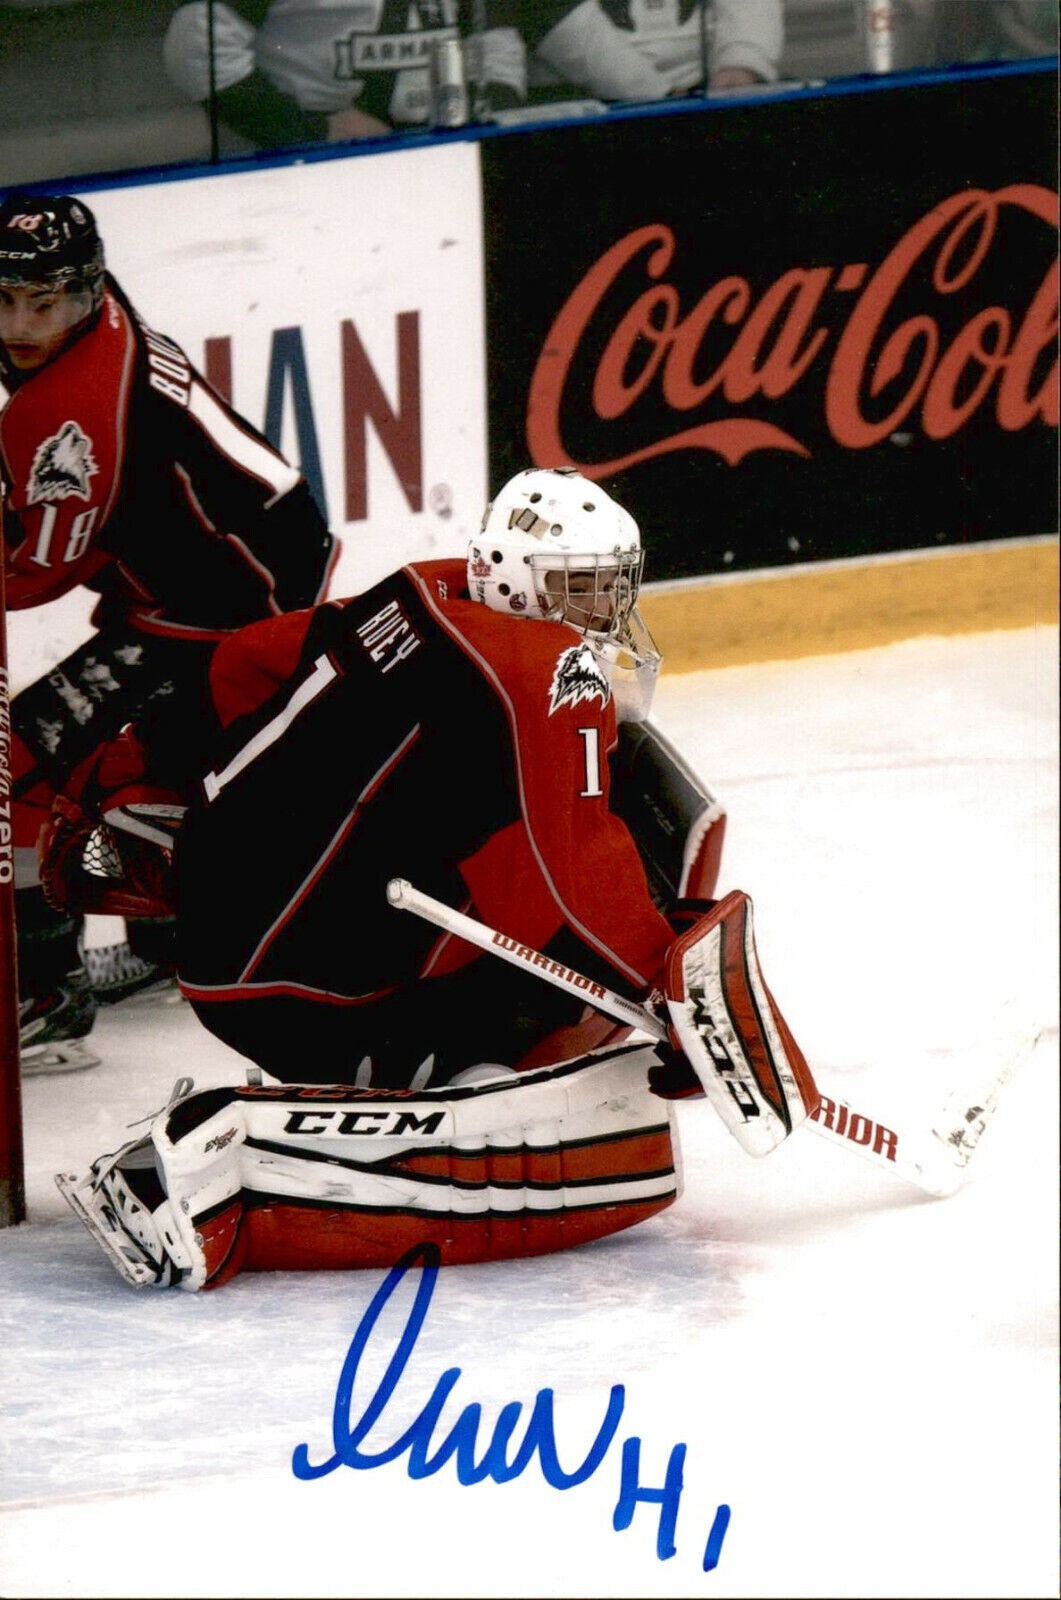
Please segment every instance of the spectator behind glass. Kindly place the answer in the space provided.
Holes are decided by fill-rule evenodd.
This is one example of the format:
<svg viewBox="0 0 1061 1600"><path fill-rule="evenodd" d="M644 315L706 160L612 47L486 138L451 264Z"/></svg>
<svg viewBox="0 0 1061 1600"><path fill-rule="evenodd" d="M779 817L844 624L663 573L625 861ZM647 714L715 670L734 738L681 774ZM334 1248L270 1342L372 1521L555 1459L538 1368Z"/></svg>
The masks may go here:
<svg viewBox="0 0 1061 1600"><path fill-rule="evenodd" d="M1057 54L1058 20L1056 3L1041 4L1036 0L859 0L860 10L855 14L864 31L865 60L853 69L864 68L878 73L943 68L973 62L1040 57ZM882 30L881 22L886 19L889 26Z"/></svg>
<svg viewBox="0 0 1061 1600"><path fill-rule="evenodd" d="M1056 54L1058 49L1058 10L1053 0L993 0L988 4L981 0L914 0L913 11L922 13L926 26L925 65L943 65L963 61L1041 57Z"/></svg>
<svg viewBox="0 0 1061 1600"><path fill-rule="evenodd" d="M565 83L604 101L644 101L688 93L703 86L706 59L708 89L717 91L776 81L784 34L782 0L704 0L706 8L692 0L535 0L526 0L522 13L524 37L531 51L531 84L541 90Z"/></svg>
<svg viewBox="0 0 1061 1600"><path fill-rule="evenodd" d="M431 42L473 34L473 13L481 64L472 87L478 113L517 105L526 98L526 53L517 28L503 15L504 0L423 0L363 0L350 4L335 0L217 0L213 7L214 84L219 116L224 125L261 148L375 136L427 121L429 112L428 65ZM164 38L164 61L170 77L191 98L207 103L210 92L210 22L206 0L197 0L178 9Z"/></svg>

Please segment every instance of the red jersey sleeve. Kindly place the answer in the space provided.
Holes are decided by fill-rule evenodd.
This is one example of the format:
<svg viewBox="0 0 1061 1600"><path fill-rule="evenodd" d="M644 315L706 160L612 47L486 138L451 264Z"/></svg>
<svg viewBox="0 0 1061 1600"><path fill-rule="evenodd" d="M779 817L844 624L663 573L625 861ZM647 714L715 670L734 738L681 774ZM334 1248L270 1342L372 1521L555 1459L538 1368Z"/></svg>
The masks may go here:
<svg viewBox="0 0 1061 1600"><path fill-rule="evenodd" d="M220 721L224 727L261 706L295 671L314 609L308 608L250 624L224 639L214 652L209 671L211 695Z"/></svg>
<svg viewBox="0 0 1061 1600"><path fill-rule="evenodd" d="M135 352L134 330L124 308L107 292L98 323L16 391L0 415L0 462L9 490L11 521L22 540L5 552L8 605L13 609L32 607L54 599L91 577L109 558L95 543L107 520L119 488L125 452L129 396Z"/></svg>
<svg viewBox="0 0 1061 1600"><path fill-rule="evenodd" d="M674 933L653 903L635 842L624 823L610 811L608 754L616 742L615 714L608 683L592 652L575 631L553 623L508 619L470 601L436 608L457 640L491 682L504 707L511 731L520 807L519 821L492 837L461 869L479 915L488 923L538 949L565 926L637 991L645 992L657 978Z"/></svg>

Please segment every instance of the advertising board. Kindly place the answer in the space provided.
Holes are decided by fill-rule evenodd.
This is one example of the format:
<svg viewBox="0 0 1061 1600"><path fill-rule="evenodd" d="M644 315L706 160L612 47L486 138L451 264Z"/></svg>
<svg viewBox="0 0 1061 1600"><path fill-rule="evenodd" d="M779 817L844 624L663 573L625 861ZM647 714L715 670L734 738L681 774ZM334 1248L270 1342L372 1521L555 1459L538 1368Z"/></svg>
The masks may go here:
<svg viewBox="0 0 1061 1600"><path fill-rule="evenodd" d="M332 592L363 588L413 556L461 548L480 518L485 494L485 420L480 208L477 148L459 143L377 153L371 157L286 166L87 194L106 242L108 263L145 320L173 338L247 419L262 429L305 473L343 546Z"/></svg>
<svg viewBox="0 0 1061 1600"><path fill-rule="evenodd" d="M961 81L927 81L897 93L868 92L787 99L746 108L583 124L484 144L491 477L497 483L521 465L574 463L618 494L647 530L653 578L763 567L1053 531L1056 527L1057 303L1056 85L1052 73L1026 73Z"/></svg>

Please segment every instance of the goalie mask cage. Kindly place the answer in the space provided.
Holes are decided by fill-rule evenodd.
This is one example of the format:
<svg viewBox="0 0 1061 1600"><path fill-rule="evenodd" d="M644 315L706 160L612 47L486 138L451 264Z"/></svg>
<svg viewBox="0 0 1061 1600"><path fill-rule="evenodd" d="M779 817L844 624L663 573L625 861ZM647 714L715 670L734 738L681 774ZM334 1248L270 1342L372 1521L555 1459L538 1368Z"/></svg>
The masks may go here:
<svg viewBox="0 0 1061 1600"><path fill-rule="evenodd" d="M4 570L3 488L0 484L0 1227L9 1227L25 1219L23 1140L19 1048L19 1023L14 905L14 851L12 830L11 723L9 684L7 663Z"/></svg>

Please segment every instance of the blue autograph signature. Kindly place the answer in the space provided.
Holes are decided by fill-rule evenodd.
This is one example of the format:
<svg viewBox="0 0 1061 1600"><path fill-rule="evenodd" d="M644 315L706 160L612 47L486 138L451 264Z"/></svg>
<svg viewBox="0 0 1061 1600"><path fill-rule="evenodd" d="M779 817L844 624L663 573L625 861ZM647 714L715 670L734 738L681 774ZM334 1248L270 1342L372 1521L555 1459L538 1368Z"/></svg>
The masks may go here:
<svg viewBox="0 0 1061 1600"><path fill-rule="evenodd" d="M513 1450L513 1437L523 1410L522 1402L509 1402L501 1410L484 1451L475 1459L483 1410L477 1401L466 1406L443 1440L432 1449L441 1413L462 1372L452 1366L438 1378L430 1398L412 1423L386 1447L370 1451L364 1443L381 1418L408 1363L434 1293L440 1257L437 1246L425 1243L408 1250L389 1272L359 1323L346 1355L336 1391L332 1427L334 1454L319 1463L311 1463L307 1444L298 1444L292 1456L293 1475L302 1480L319 1479L342 1465L359 1471L381 1467L408 1453L407 1473L414 1480L434 1475L452 1458L459 1483L468 1487L489 1478L499 1484L518 1478L536 1455L544 1479L553 1489L566 1490L587 1481L600 1466L617 1432L625 1404L625 1386L613 1384L603 1422L582 1463L569 1473L559 1463L554 1426L554 1392L549 1388L539 1389L521 1441ZM628 1529L639 1501L660 1506L656 1553L661 1561L676 1555L676 1524L682 1490L686 1445L680 1442L672 1447L662 1487L647 1487L640 1484L640 1437L630 1436L622 1444L619 1495L612 1518L615 1531ZM375 1392L359 1415L352 1415L353 1392L359 1365L382 1310L408 1271L420 1266L420 1278L408 1319ZM730 1507L719 1505L710 1530L703 1559L704 1572L717 1567L730 1516Z"/></svg>

